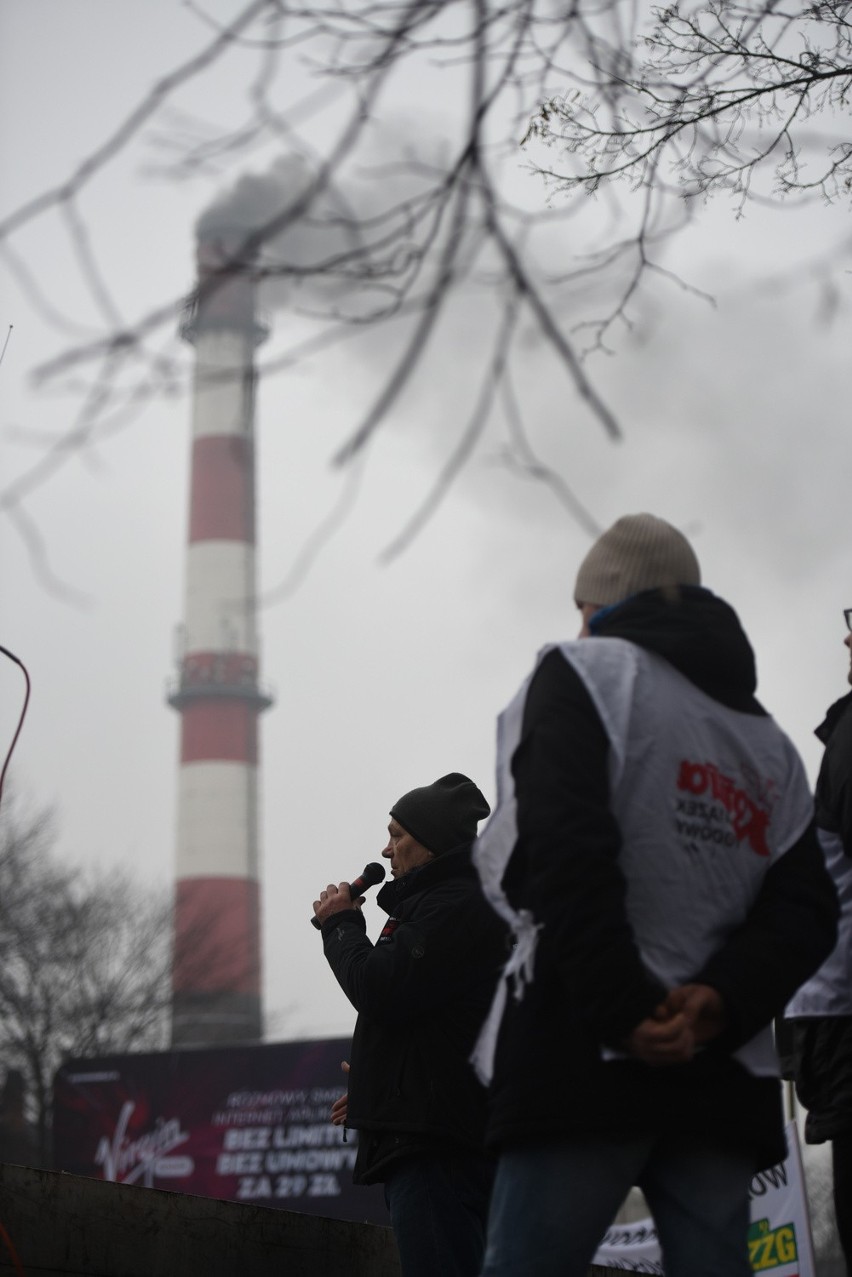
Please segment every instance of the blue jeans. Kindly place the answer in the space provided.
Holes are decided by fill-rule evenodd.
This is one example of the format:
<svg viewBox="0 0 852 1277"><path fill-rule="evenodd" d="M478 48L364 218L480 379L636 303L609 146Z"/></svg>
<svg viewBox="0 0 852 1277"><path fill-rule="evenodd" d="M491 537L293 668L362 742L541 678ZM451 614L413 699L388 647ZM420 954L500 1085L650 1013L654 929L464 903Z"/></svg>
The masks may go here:
<svg viewBox="0 0 852 1277"><path fill-rule="evenodd" d="M743 1153L708 1148L689 1140L649 1136L626 1140L587 1138L509 1151L500 1157L492 1198L483 1277L585 1277L596 1250L631 1186L639 1185L645 1194L657 1226L666 1277L753 1277L746 1244L749 1221L749 1186L754 1170L752 1160Z"/></svg>
<svg viewBox="0 0 852 1277"><path fill-rule="evenodd" d="M403 1159L389 1168L385 1184L385 1196L400 1257L402 1277L479 1277L484 1251L489 1198L495 1164L484 1156L459 1152L443 1154L422 1153Z"/></svg>

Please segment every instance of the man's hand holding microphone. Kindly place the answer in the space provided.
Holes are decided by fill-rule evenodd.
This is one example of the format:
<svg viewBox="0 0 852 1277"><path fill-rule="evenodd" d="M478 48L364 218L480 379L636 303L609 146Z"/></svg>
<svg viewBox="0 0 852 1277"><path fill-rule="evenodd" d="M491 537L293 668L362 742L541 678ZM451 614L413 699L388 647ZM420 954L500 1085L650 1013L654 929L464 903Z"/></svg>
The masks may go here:
<svg viewBox="0 0 852 1277"><path fill-rule="evenodd" d="M325 921L336 913L355 908L360 908L364 902L363 892L384 879L385 875L384 866L377 862L371 862L358 877L349 882L342 882L338 885L330 884L320 893L320 898L313 902L314 916L311 920L313 926L319 930Z"/></svg>

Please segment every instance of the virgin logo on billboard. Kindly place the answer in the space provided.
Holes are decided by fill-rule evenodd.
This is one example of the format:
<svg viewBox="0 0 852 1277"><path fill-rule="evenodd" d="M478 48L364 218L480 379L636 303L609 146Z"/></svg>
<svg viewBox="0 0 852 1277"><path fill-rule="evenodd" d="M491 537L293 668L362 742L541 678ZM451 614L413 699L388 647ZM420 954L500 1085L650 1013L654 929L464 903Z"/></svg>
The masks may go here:
<svg viewBox="0 0 852 1277"><path fill-rule="evenodd" d="M146 1187L152 1187L154 1178L184 1178L194 1171L193 1158L184 1155L170 1156L173 1151L189 1139L189 1134L181 1129L179 1118L156 1119L153 1129L128 1139L127 1130L136 1105L131 1101L126 1101L122 1107L111 1138L104 1136L100 1139L95 1156L96 1165L102 1167L105 1180L130 1184L139 1183Z"/></svg>

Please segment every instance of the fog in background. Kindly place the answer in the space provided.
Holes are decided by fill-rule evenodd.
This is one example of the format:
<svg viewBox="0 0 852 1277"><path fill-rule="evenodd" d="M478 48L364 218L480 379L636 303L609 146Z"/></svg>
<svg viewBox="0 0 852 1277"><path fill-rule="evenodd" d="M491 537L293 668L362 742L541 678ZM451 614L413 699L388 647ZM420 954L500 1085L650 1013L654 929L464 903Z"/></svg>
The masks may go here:
<svg viewBox="0 0 852 1277"><path fill-rule="evenodd" d="M257 403L261 676L276 689L276 706L261 719L265 995L270 1039L347 1034L355 1018L327 968L308 918L320 887L353 875L381 851L389 806L406 790L455 769L473 776L493 802L494 723L544 643L576 634L573 577L591 536L550 489L510 461L510 433L499 412L445 501L408 550L384 565L379 558L430 489L476 397L475 367L495 318L487 271L456 305L433 350L370 447L359 481L328 463L366 409L402 335L369 332L261 379ZM590 357L586 368L624 429L624 442L611 444L531 329L516 376L530 442L602 528L624 513L649 510L680 526L693 540L708 585L735 605L757 650L761 698L798 744L814 777L820 750L811 733L828 703L845 691L848 665L841 608L852 605L849 553L849 265L824 251L846 232L847 209L817 205L804 212L750 206L741 220L716 199L666 251L666 265L695 288L691 293L660 277L633 311L634 327L613 332L613 354ZM179 721L163 700L183 608L190 404L182 388L157 398L30 491L25 508L44 550L34 558L13 523L0 521L0 641L27 662L34 698L10 775L16 802L54 808L60 847L70 861L134 867L150 884L166 885L173 874ZM186 6L82 0L0 0L0 166L3 213L63 179L165 71L191 55L200 42L198 18ZM244 111L241 54L237 51L180 95L185 117L159 117L86 191L79 208L125 323L193 287L195 225L214 200L230 198L234 174L167 176L168 144L194 117L230 128ZM0 343L14 324L0 371L0 482L4 487L72 427L88 373L80 367L41 391L30 373L96 324L59 215L34 220L14 242L15 262L1 252ZM285 286L263 296L273 334L258 356L266 364L311 332L311 296ZM453 108L409 82L404 111L375 130L417 130L436 147ZM19 669L0 664L0 750L14 731L23 690ZM542 269L556 274L574 262L580 229L567 222L549 231ZM551 198L520 151L511 183L526 207ZM303 558L319 527L351 488L347 518L315 555ZM281 157L270 151L245 157L256 179L288 173ZM346 196L371 201L371 183L398 179L353 175ZM168 352L190 369L192 353L174 334ZM588 214L604 223L613 212L604 198ZM223 20L239 7L224 0L211 6ZM366 905L371 935L379 930L376 906ZM280 252L311 251L284 238Z"/></svg>

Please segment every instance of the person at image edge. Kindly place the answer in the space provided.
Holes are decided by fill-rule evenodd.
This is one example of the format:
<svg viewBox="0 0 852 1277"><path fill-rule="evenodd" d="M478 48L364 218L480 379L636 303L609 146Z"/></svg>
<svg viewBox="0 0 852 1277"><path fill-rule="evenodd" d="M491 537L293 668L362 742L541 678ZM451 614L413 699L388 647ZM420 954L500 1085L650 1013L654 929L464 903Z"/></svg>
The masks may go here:
<svg viewBox="0 0 852 1277"><path fill-rule="evenodd" d="M837 945L818 972L799 990L786 1011L792 1034L793 1073L799 1098L807 1110L804 1139L811 1144L831 1141L835 1216L848 1277L852 1277L852 692L833 703L815 734L826 745L816 786L816 827L827 865L839 893L841 915ZM852 684L852 607L843 611L847 632L843 641L851 654L847 680Z"/></svg>

